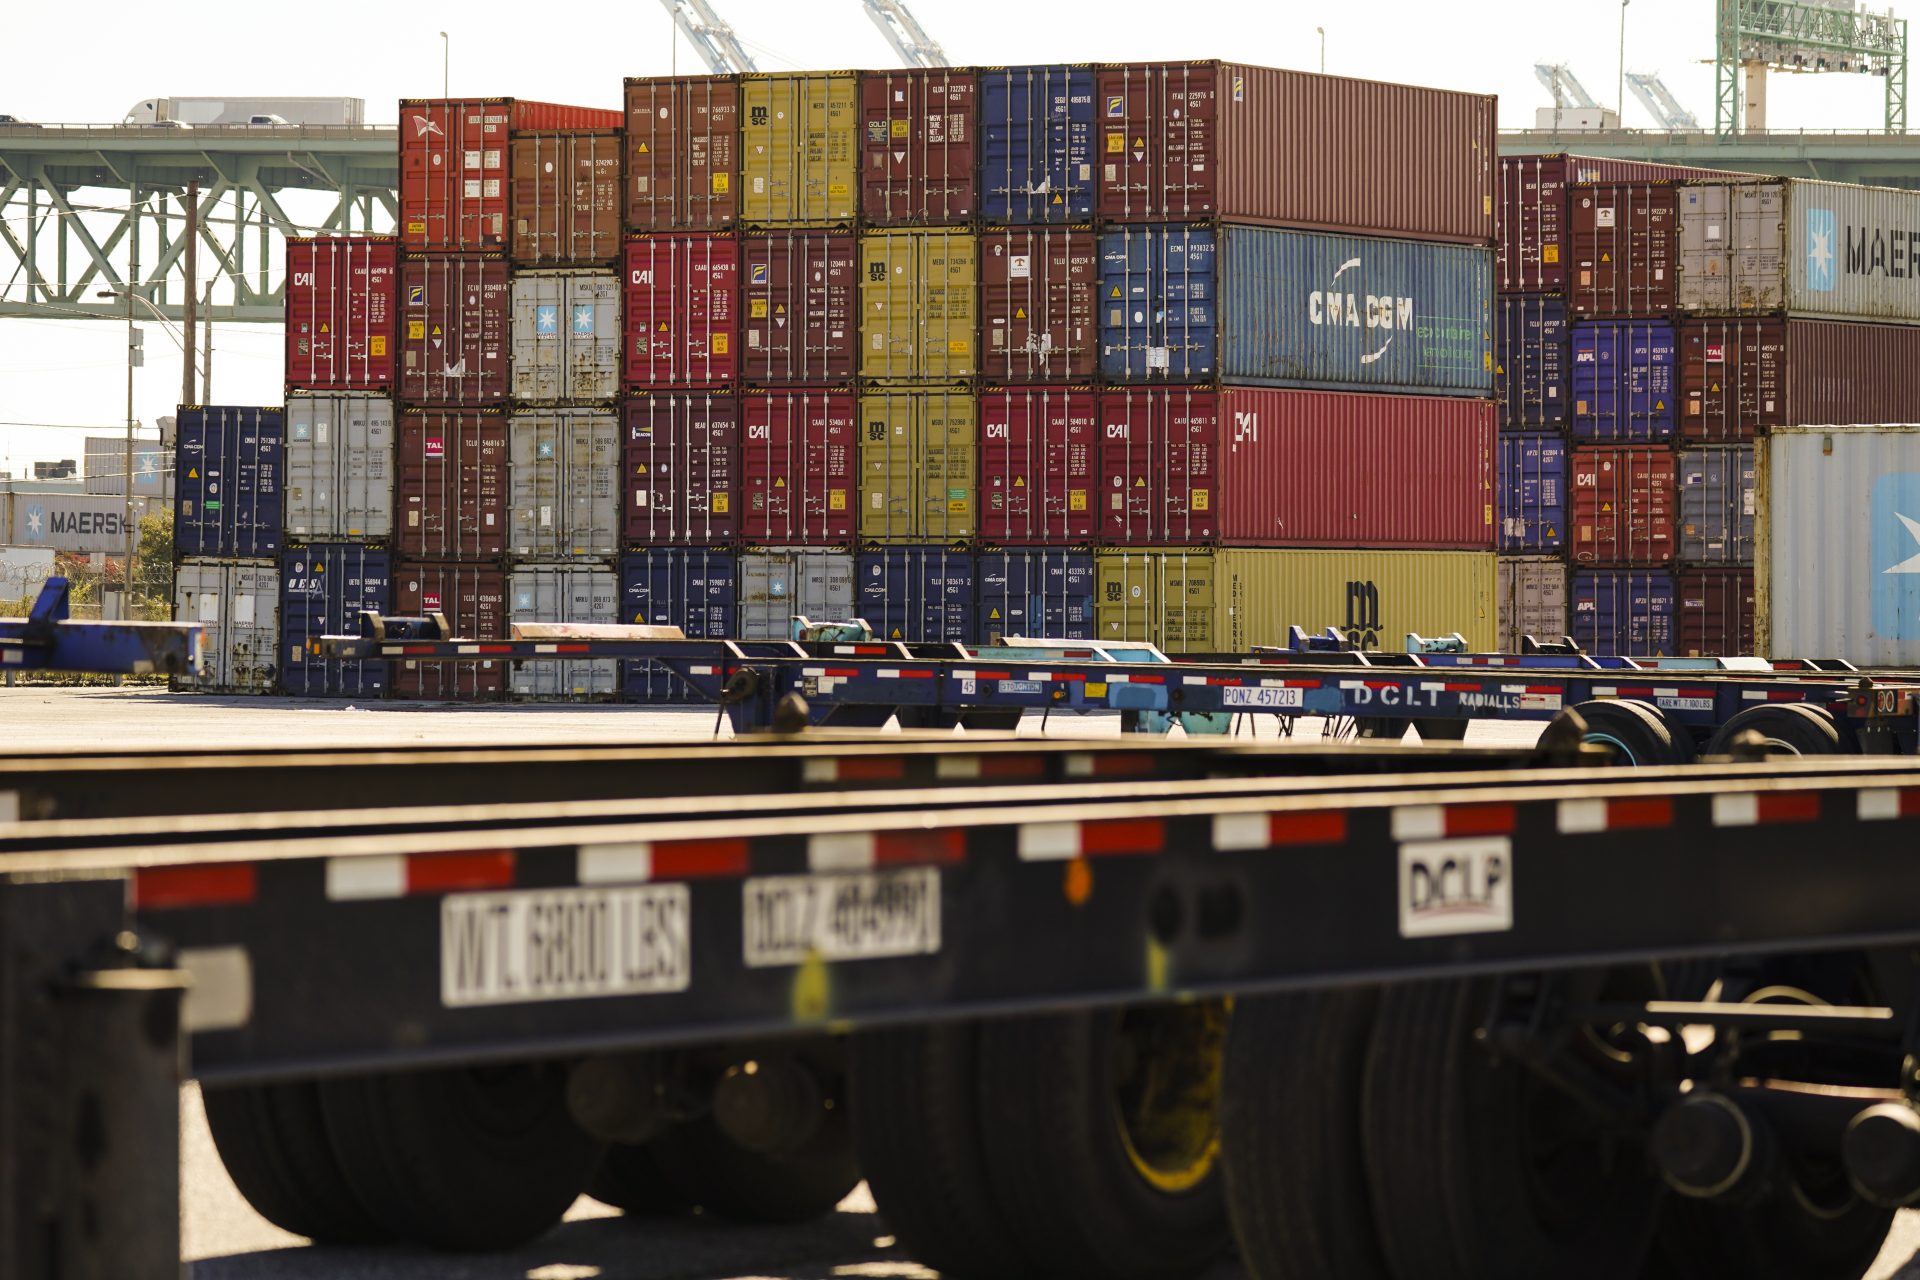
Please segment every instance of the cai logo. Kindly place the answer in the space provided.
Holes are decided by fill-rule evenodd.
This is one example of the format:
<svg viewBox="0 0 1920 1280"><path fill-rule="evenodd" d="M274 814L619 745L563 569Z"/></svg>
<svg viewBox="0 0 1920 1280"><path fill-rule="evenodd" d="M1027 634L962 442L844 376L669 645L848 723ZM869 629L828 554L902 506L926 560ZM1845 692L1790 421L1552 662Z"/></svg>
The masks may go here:
<svg viewBox="0 0 1920 1280"><path fill-rule="evenodd" d="M1885 474L1875 482L1871 495L1872 626L1878 637L1897 640L1920 639L1920 471Z"/></svg>
<svg viewBox="0 0 1920 1280"><path fill-rule="evenodd" d="M1806 282L1809 292L1831 292L1835 285L1836 219L1833 210L1809 207L1806 211Z"/></svg>

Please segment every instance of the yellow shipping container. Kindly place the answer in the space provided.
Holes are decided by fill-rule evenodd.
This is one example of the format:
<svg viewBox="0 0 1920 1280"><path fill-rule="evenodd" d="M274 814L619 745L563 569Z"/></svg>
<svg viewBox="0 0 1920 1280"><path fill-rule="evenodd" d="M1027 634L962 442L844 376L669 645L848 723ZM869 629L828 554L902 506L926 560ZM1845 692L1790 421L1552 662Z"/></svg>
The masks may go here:
<svg viewBox="0 0 1920 1280"><path fill-rule="evenodd" d="M858 211L858 83L854 72L754 74L741 76L742 184L741 222L748 226L773 227L852 223Z"/></svg>
<svg viewBox="0 0 1920 1280"><path fill-rule="evenodd" d="M1432 637L1459 632L1473 650L1485 652L1495 648L1496 555L1489 553L1314 550L1144 548L1101 552L1098 557L1097 636L1104 641L1147 641L1170 653L1242 653L1255 646L1284 644L1291 624L1318 633L1332 625L1364 649L1401 650L1409 631Z"/></svg>
<svg viewBox="0 0 1920 1280"><path fill-rule="evenodd" d="M978 316L977 289L978 237L966 229L871 231L861 235L861 378L927 382L971 378L976 372Z"/></svg>
<svg viewBox="0 0 1920 1280"><path fill-rule="evenodd" d="M974 396L968 387L904 387L867 387L859 399L860 536L862 540L946 543L975 536L977 410Z"/></svg>

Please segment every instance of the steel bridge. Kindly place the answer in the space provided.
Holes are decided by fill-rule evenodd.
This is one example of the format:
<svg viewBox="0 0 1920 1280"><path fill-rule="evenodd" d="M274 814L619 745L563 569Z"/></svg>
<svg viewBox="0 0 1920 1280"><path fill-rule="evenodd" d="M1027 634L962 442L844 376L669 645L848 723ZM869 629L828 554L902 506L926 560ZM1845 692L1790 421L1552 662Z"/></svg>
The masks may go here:
<svg viewBox="0 0 1920 1280"><path fill-rule="evenodd" d="M1711 131L1609 130L1604 131L1536 130L1501 131L1498 145L1502 154L1535 154L1561 152L1885 186L1920 187L1920 134L1880 131L1753 131L1718 137Z"/></svg>

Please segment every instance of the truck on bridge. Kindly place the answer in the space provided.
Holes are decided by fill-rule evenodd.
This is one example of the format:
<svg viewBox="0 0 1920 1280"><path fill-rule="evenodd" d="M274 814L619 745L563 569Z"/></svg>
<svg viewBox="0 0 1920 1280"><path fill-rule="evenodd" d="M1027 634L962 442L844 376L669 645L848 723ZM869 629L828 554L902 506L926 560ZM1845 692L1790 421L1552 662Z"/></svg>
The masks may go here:
<svg viewBox="0 0 1920 1280"><path fill-rule="evenodd" d="M137 101L124 116L124 124L243 125L256 122L256 117L277 116L276 124L359 128L365 124L365 100L351 97L209 96L205 97L159 97Z"/></svg>

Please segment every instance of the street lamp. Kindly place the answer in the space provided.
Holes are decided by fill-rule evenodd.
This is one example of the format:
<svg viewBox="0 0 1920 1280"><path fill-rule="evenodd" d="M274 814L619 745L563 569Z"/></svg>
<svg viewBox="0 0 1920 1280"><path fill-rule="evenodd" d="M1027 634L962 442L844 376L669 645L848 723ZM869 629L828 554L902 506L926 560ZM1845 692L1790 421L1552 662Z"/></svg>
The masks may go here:
<svg viewBox="0 0 1920 1280"><path fill-rule="evenodd" d="M1316 31L1319 37L1320 47L1320 61L1319 70L1324 75L1326 68L1326 36L1324 27L1316 27Z"/></svg>
<svg viewBox="0 0 1920 1280"><path fill-rule="evenodd" d="M133 513L134 403L134 370L140 364L134 305L137 296L130 286L123 290L100 290L99 296L110 299L124 294L127 304L127 340L126 407L123 486L125 495L124 514L126 529L126 554L123 563L123 578L121 604L122 619L127 619L131 613L133 573L136 550L136 524Z"/></svg>
<svg viewBox="0 0 1920 1280"><path fill-rule="evenodd" d="M448 33L443 30L438 33L443 41L443 98L450 96L449 86L450 82L450 39Z"/></svg>
<svg viewBox="0 0 1920 1280"><path fill-rule="evenodd" d="M1619 46L1619 57L1617 71L1616 102L1616 112L1618 119L1618 127L1624 127L1624 43L1627 7L1631 0L1621 0Z"/></svg>

